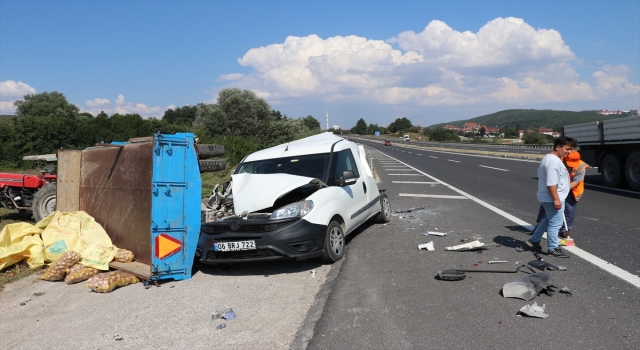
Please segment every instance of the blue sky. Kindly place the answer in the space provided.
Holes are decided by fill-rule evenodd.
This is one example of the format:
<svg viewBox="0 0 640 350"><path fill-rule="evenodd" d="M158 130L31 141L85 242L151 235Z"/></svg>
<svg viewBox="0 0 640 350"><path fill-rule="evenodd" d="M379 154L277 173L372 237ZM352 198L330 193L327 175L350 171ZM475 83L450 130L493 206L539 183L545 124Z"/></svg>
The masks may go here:
<svg viewBox="0 0 640 350"><path fill-rule="evenodd" d="M64 93L68 100L89 113L138 113L143 116L160 118L167 108L204 102L213 104L220 88L233 87L253 90L274 108L293 118L313 115L325 125L325 113L329 112L330 124L350 129L359 118L385 126L397 118L407 117L415 124L426 125L474 117L506 109L552 109L577 111L591 109L627 110L640 107L640 1L454 1L56 1L0 0L0 113L12 114L12 102L26 94L53 91Z"/></svg>

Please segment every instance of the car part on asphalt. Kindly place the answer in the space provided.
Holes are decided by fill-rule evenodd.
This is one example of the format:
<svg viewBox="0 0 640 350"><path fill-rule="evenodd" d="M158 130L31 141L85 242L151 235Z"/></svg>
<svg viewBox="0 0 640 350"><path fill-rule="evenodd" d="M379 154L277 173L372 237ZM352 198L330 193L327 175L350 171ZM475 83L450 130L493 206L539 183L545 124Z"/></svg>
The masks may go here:
<svg viewBox="0 0 640 350"><path fill-rule="evenodd" d="M541 271L549 270L550 271L556 271L561 270L556 266L544 261L537 260L533 260L528 263L528 265L529 265L536 268Z"/></svg>
<svg viewBox="0 0 640 350"><path fill-rule="evenodd" d="M541 291L545 291L550 297L554 294L557 288L556 286L552 284L551 277L548 273L541 272L527 275L517 279L505 283L502 290L503 297L519 298L528 301L536 297Z"/></svg>
<svg viewBox="0 0 640 350"><path fill-rule="evenodd" d="M434 245L432 240L430 242L418 245L418 249L420 250L425 249L429 251L435 251Z"/></svg>
<svg viewBox="0 0 640 350"><path fill-rule="evenodd" d="M450 251L463 251L484 250L489 249L488 246L493 245L495 244L489 244L481 243L480 241L476 240L471 242L459 245L447 247L445 247L445 250Z"/></svg>
<svg viewBox="0 0 640 350"><path fill-rule="evenodd" d="M535 302L531 305L526 305L519 310L519 314L525 315L531 317L543 318L547 318L549 315L545 313L545 306L547 305L543 304L542 306L538 306L536 302Z"/></svg>
<svg viewBox="0 0 640 350"><path fill-rule="evenodd" d="M490 261L487 263L492 264L507 263L507 261L493 260L494 261Z"/></svg>
<svg viewBox="0 0 640 350"><path fill-rule="evenodd" d="M428 231L427 234L437 236L446 236L447 234L448 233L444 233L438 232Z"/></svg>
<svg viewBox="0 0 640 350"><path fill-rule="evenodd" d="M489 270L467 269L454 269L438 271L437 275L439 279L453 281L462 280L466 278L468 272L477 272L500 273L518 273L516 272L534 273L535 271L523 263L521 266L514 270Z"/></svg>

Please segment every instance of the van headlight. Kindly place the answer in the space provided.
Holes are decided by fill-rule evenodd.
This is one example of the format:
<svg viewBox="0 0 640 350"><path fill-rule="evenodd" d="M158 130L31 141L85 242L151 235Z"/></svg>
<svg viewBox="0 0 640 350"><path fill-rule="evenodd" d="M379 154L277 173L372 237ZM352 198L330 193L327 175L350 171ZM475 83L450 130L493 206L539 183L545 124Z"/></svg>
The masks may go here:
<svg viewBox="0 0 640 350"><path fill-rule="evenodd" d="M314 207L313 201L308 200L301 202L293 203L286 206L280 208L273 212L269 219L270 220L282 219L296 217L302 217L309 213Z"/></svg>

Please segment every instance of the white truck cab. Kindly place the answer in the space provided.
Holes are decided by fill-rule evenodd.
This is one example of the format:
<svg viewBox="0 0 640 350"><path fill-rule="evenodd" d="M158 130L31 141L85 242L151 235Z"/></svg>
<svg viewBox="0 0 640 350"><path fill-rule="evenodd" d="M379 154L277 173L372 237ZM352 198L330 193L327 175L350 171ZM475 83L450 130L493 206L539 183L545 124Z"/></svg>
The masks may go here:
<svg viewBox="0 0 640 350"><path fill-rule="evenodd" d="M410 136L406 134L403 136L403 141L410 141Z"/></svg>

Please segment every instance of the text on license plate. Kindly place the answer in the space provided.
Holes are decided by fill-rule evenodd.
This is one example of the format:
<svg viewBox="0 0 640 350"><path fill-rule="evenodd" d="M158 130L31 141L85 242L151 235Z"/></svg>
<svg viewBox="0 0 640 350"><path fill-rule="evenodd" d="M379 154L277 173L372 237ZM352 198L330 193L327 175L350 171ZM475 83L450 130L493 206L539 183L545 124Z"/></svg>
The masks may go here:
<svg viewBox="0 0 640 350"><path fill-rule="evenodd" d="M231 251L252 250L256 250L255 241L251 240L251 241L226 242L214 243L214 251Z"/></svg>

